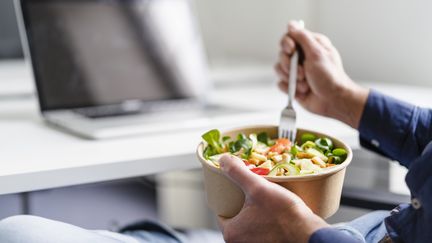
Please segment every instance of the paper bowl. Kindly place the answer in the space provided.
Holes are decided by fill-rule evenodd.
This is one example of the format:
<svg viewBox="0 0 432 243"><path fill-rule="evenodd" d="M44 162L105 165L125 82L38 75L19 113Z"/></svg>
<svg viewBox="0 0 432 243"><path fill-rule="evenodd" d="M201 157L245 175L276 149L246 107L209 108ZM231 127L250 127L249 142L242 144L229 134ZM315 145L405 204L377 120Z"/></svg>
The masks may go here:
<svg viewBox="0 0 432 243"><path fill-rule="evenodd" d="M310 133L320 137L324 136L330 138L337 147L343 148L347 151L348 155L345 161L338 165L328 168L317 174L312 174L297 176L263 176L268 180L278 184L298 195L311 209L316 214L323 218L327 218L333 215L339 207L342 189L346 168L350 163L352 159L352 150L347 144L336 138L326 134L304 129L298 129L297 134L297 139L299 139L303 133ZM244 193L239 187L224 175L220 169L216 167L210 162L204 159L203 154L204 144L202 141L197 148L197 156L203 167L204 179L208 205L217 215L230 218L238 214L244 203ZM224 136L236 137L240 132L248 135L252 133L267 132L269 136L273 138L277 137L278 126L255 126L253 127L243 127L222 132Z"/></svg>

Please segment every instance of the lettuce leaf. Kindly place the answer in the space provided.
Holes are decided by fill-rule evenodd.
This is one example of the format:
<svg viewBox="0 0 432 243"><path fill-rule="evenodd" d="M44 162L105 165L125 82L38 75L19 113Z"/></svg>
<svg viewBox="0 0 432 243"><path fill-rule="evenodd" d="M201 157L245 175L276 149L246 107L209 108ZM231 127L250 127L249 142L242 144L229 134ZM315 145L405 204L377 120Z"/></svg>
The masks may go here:
<svg viewBox="0 0 432 243"><path fill-rule="evenodd" d="M223 145L221 141L221 135L219 130L215 129L209 131L202 135L202 138L206 141L208 145L205 149L203 153L204 157L207 159L211 156L218 154L223 153Z"/></svg>

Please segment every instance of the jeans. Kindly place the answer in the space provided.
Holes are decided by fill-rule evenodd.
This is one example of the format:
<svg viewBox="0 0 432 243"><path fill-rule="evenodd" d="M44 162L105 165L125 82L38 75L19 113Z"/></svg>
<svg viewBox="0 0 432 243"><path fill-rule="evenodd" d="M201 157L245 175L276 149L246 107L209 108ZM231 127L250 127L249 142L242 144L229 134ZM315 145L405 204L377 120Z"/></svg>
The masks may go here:
<svg viewBox="0 0 432 243"><path fill-rule="evenodd" d="M145 243L149 242L160 243L181 243L185 242L200 243L204 242L215 243L225 242L220 232L208 230L196 230L180 232L172 229L160 223L148 222L144 222L132 225L127 227L120 233L102 230L88 230L69 224L35 216L25 215L19 215L10 217L0 221L0 242L3 243Z"/></svg>
<svg viewBox="0 0 432 243"><path fill-rule="evenodd" d="M101 230L88 230L72 225L35 216L25 215L20 215L7 218L0 222L0 242L3 243L142 243L146 242L163 243L181 243L185 242L198 243L215 243L224 242L222 236L219 232L208 230L196 230L180 232L172 229L159 223L149 222L143 222L126 227L120 233ZM386 230L383 221L390 213L386 211L375 211L350 222L338 225L333 227L347 232L355 237L361 239L365 242L377 242L385 236Z"/></svg>

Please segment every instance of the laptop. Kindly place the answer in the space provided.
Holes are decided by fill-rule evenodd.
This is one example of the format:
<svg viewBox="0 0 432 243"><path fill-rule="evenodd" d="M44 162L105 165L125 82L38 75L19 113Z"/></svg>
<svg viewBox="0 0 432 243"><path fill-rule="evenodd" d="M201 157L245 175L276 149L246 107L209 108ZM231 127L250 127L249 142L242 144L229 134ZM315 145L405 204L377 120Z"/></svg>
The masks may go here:
<svg viewBox="0 0 432 243"><path fill-rule="evenodd" d="M233 125L251 112L240 108L226 107L211 104L206 100L211 86L207 73L206 59L198 30L187 0L16 0L17 12L24 49L27 57L31 60L41 113L46 122L67 131L88 138L97 139L140 134L178 131L183 129L210 128L226 125Z"/></svg>

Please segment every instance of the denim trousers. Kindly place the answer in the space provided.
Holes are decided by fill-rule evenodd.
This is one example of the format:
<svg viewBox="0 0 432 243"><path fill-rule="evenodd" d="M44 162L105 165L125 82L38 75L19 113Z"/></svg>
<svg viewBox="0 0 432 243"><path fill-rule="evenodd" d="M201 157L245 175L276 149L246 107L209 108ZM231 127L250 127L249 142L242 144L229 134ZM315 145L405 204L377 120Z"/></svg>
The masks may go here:
<svg viewBox="0 0 432 243"><path fill-rule="evenodd" d="M0 221L0 242L3 243L145 243L149 242L160 243L182 243L187 242L196 243L201 242L215 243L224 242L220 232L209 230L201 230L177 231L167 226L157 222L146 221L128 226L119 232L114 232L102 230L88 230L69 224L35 216L25 215L20 215L7 218ZM377 242L385 236L386 230L383 220L390 214L386 211L375 211L352 221L345 223L332 226L342 231L346 231L354 237L358 238L365 242Z"/></svg>

